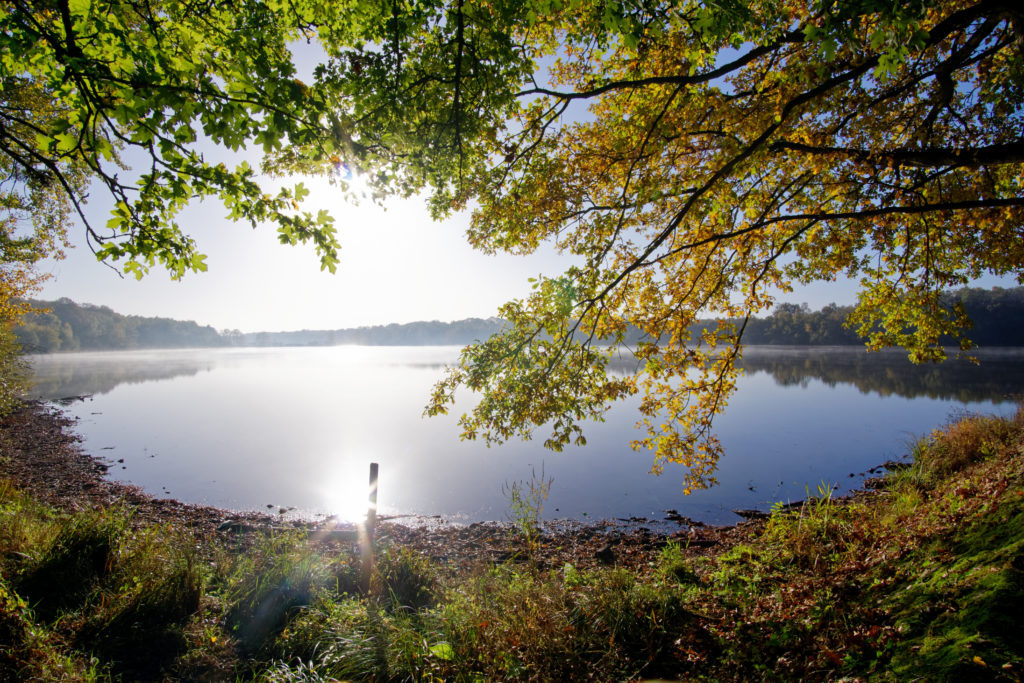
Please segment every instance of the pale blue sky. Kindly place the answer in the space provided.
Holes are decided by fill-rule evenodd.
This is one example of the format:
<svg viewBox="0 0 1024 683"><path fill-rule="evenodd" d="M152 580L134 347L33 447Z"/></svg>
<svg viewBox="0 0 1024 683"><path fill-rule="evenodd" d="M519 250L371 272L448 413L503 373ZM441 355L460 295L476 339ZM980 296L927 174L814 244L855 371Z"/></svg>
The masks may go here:
<svg viewBox="0 0 1024 683"><path fill-rule="evenodd" d="M45 269L53 275L39 296L47 300L61 297L110 307L124 314L153 315L194 320L220 329L237 328L244 331L340 328L421 320L450 320L494 315L500 303L529 292L528 277L562 271L562 260L549 251L527 258L504 255L488 256L470 248L463 236L469 217L459 216L440 223L432 222L421 199L389 201L386 210L367 201L357 206L346 203L325 181L303 181L313 191L306 203L308 209L326 208L334 215L342 246L337 274L322 273L313 247L279 245L273 225L253 229L224 219L224 210L215 199L187 208L180 223L207 255L208 272L187 275L182 281L173 282L165 272L155 269L140 281L121 276L98 262L84 244L83 230L76 226L71 231L75 245L65 260L46 264ZM107 222L99 201L89 209L97 226Z"/></svg>

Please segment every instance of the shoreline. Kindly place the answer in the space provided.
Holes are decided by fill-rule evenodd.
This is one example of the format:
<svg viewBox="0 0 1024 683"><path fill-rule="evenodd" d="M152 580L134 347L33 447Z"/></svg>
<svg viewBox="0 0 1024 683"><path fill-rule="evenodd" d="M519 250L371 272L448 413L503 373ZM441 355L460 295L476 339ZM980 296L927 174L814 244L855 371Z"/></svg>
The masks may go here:
<svg viewBox="0 0 1024 683"><path fill-rule="evenodd" d="M74 429L75 422L50 403L28 400L22 407L0 421L0 475L45 504L70 512L121 505L131 510L133 523L141 526L161 524L173 525L199 535L236 536L254 533L305 532L318 541L344 543L357 525L324 520L294 518L254 511L236 511L154 496L133 485L104 478L110 466L83 450ZM612 564L634 567L646 565L671 541L685 547L687 554L698 555L717 554L748 537L764 524L762 520L744 520L732 525L716 526L696 522L673 531L649 528L642 522L610 520L586 522L565 519L544 521L531 556L541 565L560 566L568 562L579 568ZM409 517L380 517L376 533L381 544L408 547L441 564L464 568L482 562L503 562L523 556L524 547L511 522L489 521L464 525L441 519L432 524L412 525L401 522Z"/></svg>
<svg viewBox="0 0 1024 683"><path fill-rule="evenodd" d="M915 465L887 475L879 490L809 500L797 510L762 520L664 535L603 525L559 530L526 539L509 525L487 524L431 529L379 524L377 552L369 573L351 535L258 513L224 526L225 510L159 499L104 479L104 465L81 451L67 418L53 407L33 404L0 422L0 490L15 533L7 535L0 599L0 625L13 635L11 648L0 651L0 678L51 680L307 680L437 679L754 680L862 680L885 676L898 678L1020 680L1024 655L1013 636L1024 583L1024 406L1013 417L969 416L936 432L915 450Z"/></svg>

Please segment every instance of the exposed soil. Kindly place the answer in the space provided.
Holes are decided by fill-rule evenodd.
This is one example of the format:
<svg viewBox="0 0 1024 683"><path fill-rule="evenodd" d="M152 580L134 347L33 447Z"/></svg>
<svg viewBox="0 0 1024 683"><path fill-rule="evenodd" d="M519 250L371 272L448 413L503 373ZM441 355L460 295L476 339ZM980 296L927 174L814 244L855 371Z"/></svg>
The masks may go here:
<svg viewBox="0 0 1024 683"><path fill-rule="evenodd" d="M50 506L74 511L122 504L132 511L134 524L168 524L200 534L241 536L285 528L309 530L311 537L324 544L352 543L354 528L316 521L292 520L256 512L238 512L182 502L172 498L157 498L134 486L108 480L105 476L109 466L101 459L84 452L74 431L74 422L52 405L35 402L0 420L0 478L7 479ZM467 526L443 523L423 527L385 520L380 522L376 533L381 545L395 544L412 548L454 572L469 570L483 563L526 560L527 556L542 566L559 567L568 561L578 569L615 564L641 571L653 562L661 548L671 541L678 541L688 554L716 554L756 532L763 522L755 520L724 527L705 526L679 517L680 530L671 533L647 528L640 523L615 521L587 524L564 521L547 525L530 553L509 524L496 522L476 523Z"/></svg>

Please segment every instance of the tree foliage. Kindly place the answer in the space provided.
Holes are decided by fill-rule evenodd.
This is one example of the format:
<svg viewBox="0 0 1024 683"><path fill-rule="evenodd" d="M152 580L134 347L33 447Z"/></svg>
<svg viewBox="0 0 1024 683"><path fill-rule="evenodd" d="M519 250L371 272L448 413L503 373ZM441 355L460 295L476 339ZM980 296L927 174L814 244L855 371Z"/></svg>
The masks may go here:
<svg viewBox="0 0 1024 683"><path fill-rule="evenodd" d="M264 172L271 174L304 169L287 150L301 147L305 166L327 171L345 192L351 164L375 150L369 131L390 141L384 114L362 122L363 132L350 122L353 107L343 99L363 67L357 60L346 65L337 45L358 45L381 38L384 24L394 19L389 7L373 2L324 3L317 0L258 0L230 3L165 0L3 0L0 4L0 328L6 350L15 351L10 325L27 310L26 301L41 281L34 266L42 257L58 255L69 222L83 223L89 243L101 260L119 262L125 271L138 277L157 264L176 278L207 267L195 237L178 223L179 212L193 199L218 198L233 220L275 223L282 243L312 242L325 269L336 270L338 244L330 215L302 210L300 203L309 192L300 184L271 191L246 159L262 151ZM292 47L317 36L336 58L318 68L310 84L297 79ZM90 196L112 206L106 225L94 224L83 207ZM393 191L400 189L380 164L373 184ZM378 69L367 60L367 74Z"/></svg>
<svg viewBox="0 0 1024 683"><path fill-rule="evenodd" d="M91 244L101 259L124 260L123 269L138 276L157 263L176 277L206 267L193 239L176 221L177 214L193 198L218 197L233 220L276 223L282 243L314 242L324 268L335 269L337 244L329 215L300 211L298 203L308 192L300 185L270 194L259 184L255 169L243 160L233 167L208 160L204 150L214 149L223 157L251 146L272 152L291 142L330 148L333 143L321 119L330 105L329 92L297 80L288 42L301 36L318 9L311 4L247 2L242 8L211 2L88 0L11 0L0 3L0 157L17 179L28 179L58 193L85 226ZM103 194L114 206L106 226L92 225L82 208L88 194L73 172L84 173L92 183L92 194ZM28 89L46 100L29 109L13 105L14 98ZM35 216L46 217L46 207L35 205Z"/></svg>
<svg viewBox="0 0 1024 683"><path fill-rule="evenodd" d="M254 150L262 151L261 170L270 175L325 172L352 198L351 175L360 174L374 196L412 193L428 185L437 189L444 207L471 169L479 168L482 150L467 141L493 139L503 119L513 111L515 89L533 65L517 53L510 29L520 17L519 3L459 3L364 0L247 0L232 4L175 0L5 0L0 6L0 43L4 101L16 89L30 87L47 97L47 121L8 105L0 107L0 156L20 173L58 187L84 224L100 259L119 261L137 277L158 263L176 277L206 268L196 240L175 221L179 212L192 198L219 198L233 220L276 223L282 243L313 242L324 269L335 270L338 245L330 215L303 211L299 203L308 193L301 184L269 193L247 160L232 166L218 159ZM73 164L83 168L93 183L93 194L103 194L114 206L106 227L92 226L82 208L87 194L67 174ZM309 83L296 78L296 50L321 58Z"/></svg>
<svg viewBox="0 0 1024 683"><path fill-rule="evenodd" d="M532 53L552 60L550 82L528 83L518 94L519 109L494 141L480 140L493 163L462 186L456 203L475 207L469 240L484 251L528 252L551 242L579 263L561 276L539 279L531 296L501 309L509 324L502 334L467 349L435 391L428 412L445 412L460 385L482 392L482 401L462 419L465 437L498 441L548 423L552 448L582 440L581 420L600 417L614 399L639 392L644 433L633 445L654 450L656 471L667 461L688 466L687 487L709 485L720 447L710 427L732 390L746 321L797 283L828 282L842 274L860 280L861 291L850 321L872 348L903 345L915 361L942 359L941 339L968 324L961 308L944 308L939 295L986 273L1022 277L1024 198L1021 192L1024 15L1008 3L968 0L938 3L834 2L669 3L579 1L534 3L537 19L516 33ZM639 373L627 380L603 372L630 325L644 330L650 341L636 345ZM737 321L692 337L691 326L704 311Z"/></svg>

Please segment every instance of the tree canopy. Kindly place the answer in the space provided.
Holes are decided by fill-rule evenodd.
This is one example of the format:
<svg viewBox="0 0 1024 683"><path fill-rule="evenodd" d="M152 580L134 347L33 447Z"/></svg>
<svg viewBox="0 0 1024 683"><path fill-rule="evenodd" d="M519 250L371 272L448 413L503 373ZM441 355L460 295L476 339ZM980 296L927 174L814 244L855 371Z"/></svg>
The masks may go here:
<svg viewBox="0 0 1024 683"><path fill-rule="evenodd" d="M263 170L274 173L359 173L375 195L427 193L435 217L466 208L473 212L469 241L483 251L529 252L548 242L573 258L566 273L539 277L530 296L497 312L508 324L502 333L469 347L436 388L427 412L446 412L461 385L481 393L481 401L462 420L465 437L499 441L546 426L550 448L583 441L581 422L600 418L614 400L640 393L644 433L633 445L654 450L656 470L669 461L688 466L688 487L710 484L720 448L710 425L732 391L746 321L797 283L827 282L842 274L860 280L862 290L849 321L873 348L900 344L916 361L942 358L941 339L966 325L963 309L943 307L939 294L986 273L1022 277L1024 16L1015 4L998 0L784 0L707 3L669 0L381 1L251 0L230 5L169 0L6 0L1 4L3 89L0 152L10 173L61 189L79 215L84 194L70 172L83 172L116 201L107 231L87 226L100 257L123 260L136 275L157 262L176 275L204 266L194 241L173 218L191 197L219 197L235 219L276 222L283 242L313 241L326 268L334 268L337 246L329 217L301 212L302 187L266 193L250 166L208 162L204 148L263 148ZM324 56L309 84L296 79L290 44L314 40ZM634 347L638 373L625 377L604 370L635 328L647 338ZM45 116L9 104L18 87L44 95ZM693 322L712 313L730 321L692 336ZM140 169L126 181L121 164Z"/></svg>
<svg viewBox="0 0 1024 683"><path fill-rule="evenodd" d="M746 320L796 283L829 282L841 274L859 279L862 288L850 322L872 347L903 345L917 361L943 358L941 338L967 324L961 308L943 307L940 294L986 273L1021 277L1024 261L1022 176L1023 14L1008 3L977 1L891 3L854 0L847 2L658 3L550 2L519 35L532 54L552 60L550 82L529 83L517 93L518 110L495 141L482 141L492 162L465 182L455 202L475 206L470 240L481 249L529 252L547 240L578 259L580 265L536 283L533 295L500 311L511 324L502 334L469 348L435 392L429 411L446 411L460 385L482 392L482 401L462 421L466 436L498 441L550 423L549 447L582 440L581 420L600 417L612 400L639 392L645 433L633 446L654 449L656 470L666 461L686 464L689 487L709 484L720 448L710 426L732 390ZM603 371L629 324L646 332L650 341L636 346L638 374L624 378ZM739 321L691 338L691 324L707 310ZM564 118L581 101L587 110L573 119Z"/></svg>
<svg viewBox="0 0 1024 683"><path fill-rule="evenodd" d="M138 276L157 262L175 276L206 268L193 238L174 221L177 214L193 198L218 197L235 220L276 222L282 242L313 241L325 268L335 269L337 244L329 215L301 212L297 203L306 193L300 185L270 194L257 182L256 171L243 161L233 167L206 159L211 148L225 155L252 146L271 151L290 143L331 147L321 118L329 104L325 92L298 81L288 44L310 29L310 18L317 10L312 3L288 3L293 11L267 3L247 2L241 7L210 2L71 0L10 0L0 4L0 61L3 105L0 109L0 156L13 173L57 190L85 226L91 244L102 259L124 260L124 269ZM74 181L68 169L79 169L92 183L92 194L104 193L114 207L106 226L92 225L83 210L87 188ZM12 106L13 95L25 90L36 92L45 100L34 107Z"/></svg>

